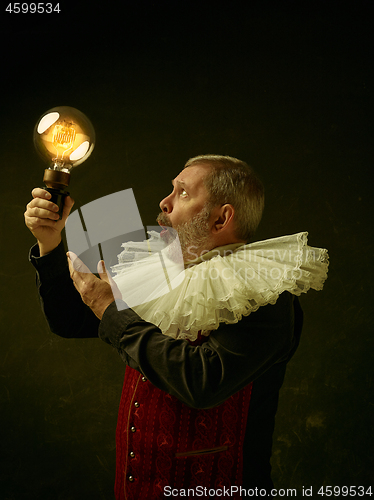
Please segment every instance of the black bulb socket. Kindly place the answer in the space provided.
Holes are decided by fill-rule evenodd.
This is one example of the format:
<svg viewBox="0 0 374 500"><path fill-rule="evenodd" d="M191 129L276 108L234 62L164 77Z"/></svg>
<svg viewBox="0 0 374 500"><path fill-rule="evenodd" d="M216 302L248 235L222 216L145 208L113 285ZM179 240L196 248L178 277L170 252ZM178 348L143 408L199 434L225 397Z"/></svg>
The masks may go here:
<svg viewBox="0 0 374 500"><path fill-rule="evenodd" d="M45 183L45 188L51 195L50 201L57 205L60 208L58 213L60 219L62 218L64 203L65 198L70 194L65 188L69 185L70 177L70 173L62 171L50 169L46 169L44 172L43 182Z"/></svg>

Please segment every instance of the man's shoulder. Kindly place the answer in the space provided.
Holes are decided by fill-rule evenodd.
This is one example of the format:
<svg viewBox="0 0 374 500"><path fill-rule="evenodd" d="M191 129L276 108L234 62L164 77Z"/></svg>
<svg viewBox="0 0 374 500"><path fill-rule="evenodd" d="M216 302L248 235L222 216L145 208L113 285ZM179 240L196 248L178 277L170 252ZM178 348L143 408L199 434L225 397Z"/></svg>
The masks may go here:
<svg viewBox="0 0 374 500"><path fill-rule="evenodd" d="M241 322L248 323L256 323L260 321L266 321L268 324L274 321L279 322L286 322L293 319L294 313L294 302L298 301L297 297L286 291L279 295L275 303L270 303L259 307L256 311L252 312L248 316L243 315Z"/></svg>

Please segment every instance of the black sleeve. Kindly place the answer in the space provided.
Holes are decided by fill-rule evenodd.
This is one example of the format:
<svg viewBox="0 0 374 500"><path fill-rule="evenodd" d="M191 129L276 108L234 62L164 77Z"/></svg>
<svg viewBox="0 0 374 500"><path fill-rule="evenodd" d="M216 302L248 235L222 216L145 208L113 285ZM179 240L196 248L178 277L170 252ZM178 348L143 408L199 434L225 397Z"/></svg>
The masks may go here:
<svg viewBox="0 0 374 500"><path fill-rule="evenodd" d="M143 320L131 309L118 311L115 302L111 304L104 313L99 329L100 338L115 347L124 361L133 368L138 370L159 388L175 396L187 405L197 408L209 408L220 404L233 394L258 377L276 363L287 360L297 341L294 335L294 319L293 296L286 292L279 297L277 304L264 306L235 324L229 325L222 324L217 330L211 333L206 342L198 346L191 345L187 340L173 339L162 334L156 326Z"/></svg>
<svg viewBox="0 0 374 500"><path fill-rule="evenodd" d="M31 248L29 256L29 260L34 266L37 272L37 285L42 309L52 332L62 337L69 338L97 338L98 334L99 320L87 305L84 304L71 279L64 247L62 242L57 248L47 255L40 258L38 244Z"/></svg>

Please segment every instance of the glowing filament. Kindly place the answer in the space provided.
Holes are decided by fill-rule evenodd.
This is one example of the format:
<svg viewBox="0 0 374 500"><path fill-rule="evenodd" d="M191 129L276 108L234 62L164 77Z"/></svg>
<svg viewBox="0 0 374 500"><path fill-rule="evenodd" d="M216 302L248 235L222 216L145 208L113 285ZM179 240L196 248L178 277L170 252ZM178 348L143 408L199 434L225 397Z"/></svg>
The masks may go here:
<svg viewBox="0 0 374 500"><path fill-rule="evenodd" d="M68 123L64 122L64 124L54 126L52 142L56 150L57 156L54 160L63 159L65 154L73 148L76 136L75 129Z"/></svg>

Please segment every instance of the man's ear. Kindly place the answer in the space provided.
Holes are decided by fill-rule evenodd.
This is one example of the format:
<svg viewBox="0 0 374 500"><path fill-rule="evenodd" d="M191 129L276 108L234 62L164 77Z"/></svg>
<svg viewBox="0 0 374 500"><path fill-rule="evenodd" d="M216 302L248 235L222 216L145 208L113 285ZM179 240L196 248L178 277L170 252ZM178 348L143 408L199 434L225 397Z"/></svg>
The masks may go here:
<svg viewBox="0 0 374 500"><path fill-rule="evenodd" d="M225 204L213 210L213 217L214 215L212 232L216 234L217 233L224 231L228 229L232 229L234 222L234 217L235 211L234 207L230 204Z"/></svg>

